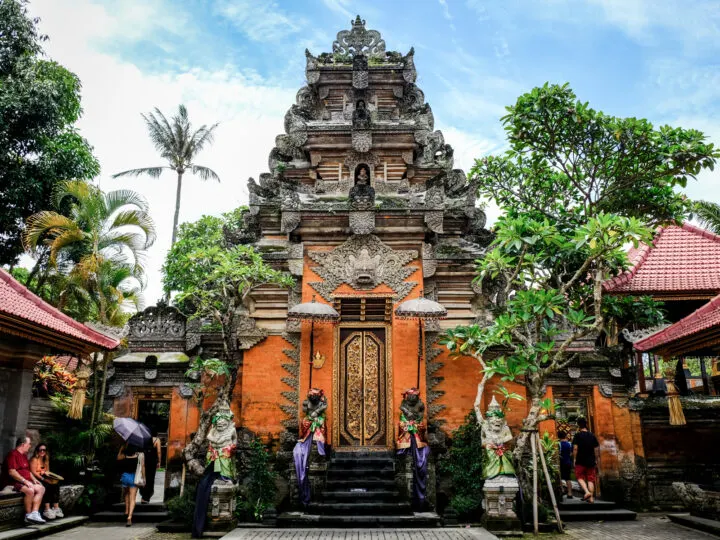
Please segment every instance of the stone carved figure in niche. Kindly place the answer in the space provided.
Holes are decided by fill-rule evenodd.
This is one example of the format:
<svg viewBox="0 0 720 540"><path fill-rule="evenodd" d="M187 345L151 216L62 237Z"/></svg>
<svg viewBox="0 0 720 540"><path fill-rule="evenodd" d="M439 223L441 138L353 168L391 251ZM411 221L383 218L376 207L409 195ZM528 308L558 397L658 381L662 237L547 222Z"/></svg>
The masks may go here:
<svg viewBox="0 0 720 540"><path fill-rule="evenodd" d="M505 415L494 396L486 411L486 417L483 421L481 428L482 442L485 453L485 460L483 471L485 479L490 479L500 475L515 476L515 470L511 460L509 450L505 445L514 438L506 420Z"/></svg>
<svg viewBox="0 0 720 540"><path fill-rule="evenodd" d="M398 449L411 448L411 439L415 439L417 448L422 448L428 445L425 439L425 429L423 425L423 421L425 412L425 405L420 398L420 391L416 388L410 388L402 394L403 399L400 406L400 415L399 434L397 442Z"/></svg>
<svg viewBox="0 0 720 540"><path fill-rule="evenodd" d="M375 196L375 190L370 184L370 171L368 165L361 163L355 168L354 185L351 189L349 195L349 204L351 210L362 211L370 210L374 208Z"/></svg>
<svg viewBox="0 0 720 540"><path fill-rule="evenodd" d="M213 417L212 422L212 426L207 436L207 439L209 444L207 457L208 463L212 463L214 471L220 474L222 480L233 482L236 477L235 462L234 457L237 447L237 434L234 422L234 415L228 403L224 402L220 406L217 413Z"/></svg>
<svg viewBox="0 0 720 540"><path fill-rule="evenodd" d="M353 128L358 129L366 129L370 128L371 121L371 117L370 112L367 107L365 101L361 99L356 102L355 108L352 115L352 120Z"/></svg>
<svg viewBox="0 0 720 540"><path fill-rule="evenodd" d="M306 398L303 402L302 406L304 417L300 425L300 441L303 442L311 435L316 443L326 443L327 433L325 421L326 417L325 413L328 406L326 398L322 389L312 388L308 393Z"/></svg>

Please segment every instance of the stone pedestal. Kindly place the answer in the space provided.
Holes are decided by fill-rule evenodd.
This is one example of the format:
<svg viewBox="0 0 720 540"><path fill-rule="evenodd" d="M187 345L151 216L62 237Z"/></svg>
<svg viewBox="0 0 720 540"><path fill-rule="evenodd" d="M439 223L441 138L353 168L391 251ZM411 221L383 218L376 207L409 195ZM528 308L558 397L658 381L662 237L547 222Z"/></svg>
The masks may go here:
<svg viewBox="0 0 720 540"><path fill-rule="evenodd" d="M235 516L237 489L237 485L233 483L220 480L216 480L213 484L211 490L210 500L208 508L208 519L206 529L208 531L229 531L235 528L237 524Z"/></svg>
<svg viewBox="0 0 720 540"><path fill-rule="evenodd" d="M499 476L486 480L483 488L485 513L483 519L483 524L486 529L497 535L509 535L522 534L522 526L513 508L514 503L519 487L517 478L509 476Z"/></svg>

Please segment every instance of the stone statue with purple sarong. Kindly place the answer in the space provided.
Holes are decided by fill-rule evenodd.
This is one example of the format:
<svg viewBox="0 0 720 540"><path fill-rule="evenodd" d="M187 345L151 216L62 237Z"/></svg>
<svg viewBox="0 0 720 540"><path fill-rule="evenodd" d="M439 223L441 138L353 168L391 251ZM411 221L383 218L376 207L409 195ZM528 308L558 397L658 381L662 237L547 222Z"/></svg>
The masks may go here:
<svg viewBox="0 0 720 540"><path fill-rule="evenodd" d="M313 441L317 444L318 453L326 457L326 450L327 430L325 420L325 412L328 405L323 389L312 388L303 402L303 409L304 417L300 424L300 436L293 451L293 456L298 483L299 497L304 506L310 503L310 484L308 475L309 459Z"/></svg>
<svg viewBox="0 0 720 540"><path fill-rule="evenodd" d="M400 415L399 434L397 442L398 454L403 455L409 452L413 461L413 484L412 495L413 507L418 510L424 510L426 498L428 460L430 449L425 438L425 429L423 423L425 406L420 397L420 391L416 388L410 388L402 394L403 399L400 406Z"/></svg>

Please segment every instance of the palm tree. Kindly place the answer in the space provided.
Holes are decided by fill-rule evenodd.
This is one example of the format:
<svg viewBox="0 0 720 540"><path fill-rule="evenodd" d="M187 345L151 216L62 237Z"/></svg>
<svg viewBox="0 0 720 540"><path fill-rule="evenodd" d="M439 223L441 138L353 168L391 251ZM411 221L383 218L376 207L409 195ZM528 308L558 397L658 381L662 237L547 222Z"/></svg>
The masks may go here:
<svg viewBox="0 0 720 540"><path fill-rule="evenodd" d="M693 204L693 213L699 222L701 226L716 234L720 234L720 204L707 201L695 201Z"/></svg>
<svg viewBox="0 0 720 540"><path fill-rule="evenodd" d="M154 178L158 178L164 169L169 169L175 171L177 175L176 199L171 246L176 242L181 197L182 181L184 173L189 170L203 180L213 179L219 181L219 177L212 169L193 163L196 157L206 144L212 144L214 137L213 133L218 124L208 127L204 125L194 132L189 120L187 110L184 105L180 105L178 111L170 123L159 109L155 107L155 114L142 115L147 125L151 140L162 157L168 161L168 165L162 166L133 169L117 173L113 177L147 175Z"/></svg>
<svg viewBox="0 0 720 540"><path fill-rule="evenodd" d="M65 278L58 300L59 308L73 298L79 302L84 297L97 303L97 317L102 324L109 324L118 305L126 302L126 296L135 297L134 287L127 283L133 277L142 285L144 276L143 262L145 251L155 241L155 228L145 200L138 193L128 190L120 190L104 193L96 186L83 181L71 180L59 184L53 198L56 209L68 204L67 216L54 211L42 211L28 218L23 239L26 250L33 253L43 244L47 249L49 270L58 269L58 260Z"/></svg>

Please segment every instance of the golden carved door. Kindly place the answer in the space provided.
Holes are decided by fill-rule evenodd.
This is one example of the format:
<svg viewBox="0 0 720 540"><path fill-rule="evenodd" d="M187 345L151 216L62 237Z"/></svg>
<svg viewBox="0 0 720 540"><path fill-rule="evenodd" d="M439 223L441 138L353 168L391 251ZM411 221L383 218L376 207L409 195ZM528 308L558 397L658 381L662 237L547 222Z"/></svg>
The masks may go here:
<svg viewBox="0 0 720 540"><path fill-rule="evenodd" d="M339 442L341 446L385 446L387 442L386 401L386 371L385 328L362 329L342 328L340 332L339 401L340 406L339 417Z"/></svg>

